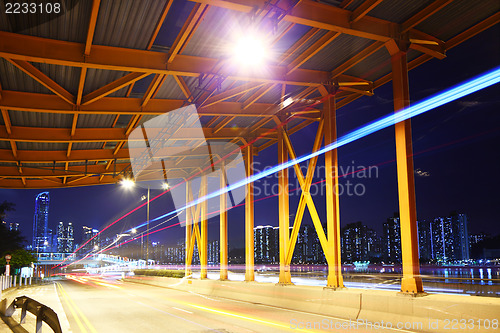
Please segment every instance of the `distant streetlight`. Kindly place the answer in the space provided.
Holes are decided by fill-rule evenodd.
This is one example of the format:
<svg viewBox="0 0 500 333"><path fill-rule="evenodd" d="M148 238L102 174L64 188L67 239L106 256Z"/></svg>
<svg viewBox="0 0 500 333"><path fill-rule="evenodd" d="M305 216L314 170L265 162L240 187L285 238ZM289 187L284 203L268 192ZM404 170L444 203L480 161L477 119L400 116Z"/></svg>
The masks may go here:
<svg viewBox="0 0 500 333"><path fill-rule="evenodd" d="M169 187L170 187L168 183L166 183L166 182L162 184L162 188L165 190L169 189Z"/></svg>
<svg viewBox="0 0 500 333"><path fill-rule="evenodd" d="M134 228L130 231L134 234L137 232L137 229Z"/></svg>

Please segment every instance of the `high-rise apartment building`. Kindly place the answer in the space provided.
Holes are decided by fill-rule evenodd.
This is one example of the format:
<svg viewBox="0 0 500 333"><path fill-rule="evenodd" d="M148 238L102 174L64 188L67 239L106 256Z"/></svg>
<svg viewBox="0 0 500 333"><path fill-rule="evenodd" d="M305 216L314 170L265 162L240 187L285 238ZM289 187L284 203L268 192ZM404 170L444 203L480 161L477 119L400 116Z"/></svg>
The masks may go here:
<svg viewBox="0 0 500 333"><path fill-rule="evenodd" d="M48 226L48 221L49 205L50 201L49 192L42 192L37 195L35 202L35 211L33 223L33 232L32 247L33 251L40 252L47 252L50 245L47 232Z"/></svg>
<svg viewBox="0 0 500 333"><path fill-rule="evenodd" d="M275 236L274 227L268 225L266 226L258 226L254 228L254 257L256 263L269 263L274 261L275 252Z"/></svg>
<svg viewBox="0 0 500 333"><path fill-rule="evenodd" d="M462 260L466 260L470 259L469 248L468 221L466 215L453 213L450 217L438 217L432 220L429 224L429 229L430 241L425 243L430 243L430 255L431 259L441 261Z"/></svg>
<svg viewBox="0 0 500 333"><path fill-rule="evenodd" d="M360 222L351 223L342 228L341 233L341 244L342 260L348 262L363 261L367 261L372 257L377 256L378 252L378 239L375 231Z"/></svg>
<svg viewBox="0 0 500 333"><path fill-rule="evenodd" d="M383 230L382 247L385 253L385 258L390 262L401 262L401 240L400 225L400 221L399 217L394 217L392 218L388 218L386 222L384 222L383 226Z"/></svg>

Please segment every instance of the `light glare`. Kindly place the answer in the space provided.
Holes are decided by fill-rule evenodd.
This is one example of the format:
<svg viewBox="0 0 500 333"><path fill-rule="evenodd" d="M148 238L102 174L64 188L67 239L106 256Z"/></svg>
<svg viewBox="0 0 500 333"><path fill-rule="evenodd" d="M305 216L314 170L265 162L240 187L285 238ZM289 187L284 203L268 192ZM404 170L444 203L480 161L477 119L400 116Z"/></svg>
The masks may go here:
<svg viewBox="0 0 500 333"><path fill-rule="evenodd" d="M121 184L124 188L129 189L133 187L134 187L135 183L133 180L129 179L124 179L120 182Z"/></svg>
<svg viewBox="0 0 500 333"><path fill-rule="evenodd" d="M233 53L234 58L236 62L243 66L248 67L256 67L263 64L267 56L267 49L262 40L256 36L248 35L240 38L234 46Z"/></svg>

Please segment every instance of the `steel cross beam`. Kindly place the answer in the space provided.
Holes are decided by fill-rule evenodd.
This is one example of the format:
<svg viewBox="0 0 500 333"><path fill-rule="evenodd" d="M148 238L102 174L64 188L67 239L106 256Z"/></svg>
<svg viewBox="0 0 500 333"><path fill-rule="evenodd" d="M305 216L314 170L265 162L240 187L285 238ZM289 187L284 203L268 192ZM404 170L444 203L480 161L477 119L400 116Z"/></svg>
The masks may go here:
<svg viewBox="0 0 500 333"><path fill-rule="evenodd" d="M211 73L218 60L210 58L183 55L178 54L167 67L167 53L97 45L93 45L92 52L89 56L84 56L81 52L83 44L17 34L1 31L0 36L0 56L14 60L46 63L66 66L135 72L153 74L175 75L197 77L203 74L215 74ZM318 71L298 68L288 75L288 68L284 66L268 65L265 72L248 74L242 71L231 72L227 70L217 73L233 80L237 80L270 83L280 83L304 86L317 86L329 80L329 72Z"/></svg>

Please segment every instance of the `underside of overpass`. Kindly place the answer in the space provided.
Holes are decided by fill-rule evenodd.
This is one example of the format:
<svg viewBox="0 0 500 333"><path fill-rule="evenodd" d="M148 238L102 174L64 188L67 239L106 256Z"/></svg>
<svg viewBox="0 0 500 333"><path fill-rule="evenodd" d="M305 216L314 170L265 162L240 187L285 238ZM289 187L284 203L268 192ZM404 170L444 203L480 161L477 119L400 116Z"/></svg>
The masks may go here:
<svg viewBox="0 0 500 333"><path fill-rule="evenodd" d="M2 188L50 188L110 184L132 176L133 152L129 135L151 120L188 105L196 105L197 116L184 119L181 130L173 138L177 152L157 156L161 161L160 176L187 180L187 202L192 197L189 175L211 165L222 156L217 151L207 155L200 147L205 142L238 145L245 162L246 177L251 176L253 157L272 145L278 145L278 164L297 157L289 136L314 123L319 123L313 152L336 141L336 110L363 96L372 96L377 88L392 81L396 113L410 105L408 71L434 58L445 59L447 51L500 21L499 4L497 0L346 0L342 1L242 0L175 0L157 1L65 0L59 12L44 16L7 14L5 7L0 14L0 183ZM290 225L288 192L281 190L279 195L280 229L280 284L291 284L290 265L303 214L308 207L329 266L328 287L343 288L340 253L340 224L336 149L325 153L327 216L325 233L309 190L318 157L312 158L305 176L296 164L295 171L302 193L291 233L287 231ZM423 292L419 270L410 119L395 125L401 225L403 269L402 291L414 294ZM237 32L259 31L273 56L259 71L230 65L226 49ZM189 273L195 242L198 246L202 267L207 264L207 203L188 208L188 222L186 226L186 271ZM246 184L245 208L246 280L253 281L253 183ZM227 197L221 195L221 279L227 279ZM280 188L287 188L289 170L280 170ZM202 268L201 278L206 277L206 269ZM221 186L228 184L222 175Z"/></svg>

